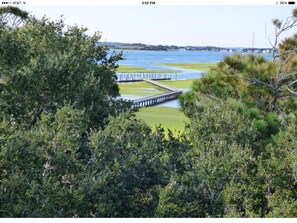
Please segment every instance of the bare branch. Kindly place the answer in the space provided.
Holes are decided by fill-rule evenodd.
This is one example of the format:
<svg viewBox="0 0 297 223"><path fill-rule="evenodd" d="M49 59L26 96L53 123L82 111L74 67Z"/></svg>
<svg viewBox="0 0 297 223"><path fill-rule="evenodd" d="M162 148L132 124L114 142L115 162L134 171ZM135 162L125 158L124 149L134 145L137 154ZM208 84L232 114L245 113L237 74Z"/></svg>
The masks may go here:
<svg viewBox="0 0 297 223"><path fill-rule="evenodd" d="M280 31L276 32L278 38L283 32L284 32L291 28L295 27L297 24L296 25L297 21L294 17L288 17L283 25L279 30Z"/></svg>
<svg viewBox="0 0 297 223"><path fill-rule="evenodd" d="M291 93L289 94L284 94L279 96L279 98L290 97L295 97L297 96Z"/></svg>
<svg viewBox="0 0 297 223"><path fill-rule="evenodd" d="M261 81L255 78L243 78L253 84L257 83L268 87L270 88L274 88L273 87L272 85Z"/></svg>
<svg viewBox="0 0 297 223"><path fill-rule="evenodd" d="M289 87L295 85L297 82L297 80L294 81L285 85L287 87Z"/></svg>
<svg viewBox="0 0 297 223"><path fill-rule="evenodd" d="M288 74L284 73L282 73L281 72L280 77L278 81L278 82L282 82L281 81L289 79L295 76L296 75L296 71L293 72Z"/></svg>
<svg viewBox="0 0 297 223"><path fill-rule="evenodd" d="M266 37L269 42L270 45L273 49L274 46L271 41L270 37L268 36L267 32L266 23L265 25L265 33Z"/></svg>
<svg viewBox="0 0 297 223"><path fill-rule="evenodd" d="M294 91L288 88L287 89L292 95L293 96L297 97L297 92Z"/></svg>
<svg viewBox="0 0 297 223"><path fill-rule="evenodd" d="M29 18L28 15L29 15L28 12L22 10L17 7L9 6L1 8L0 9L0 23L6 25L11 28L16 28L23 23Z"/></svg>
<svg viewBox="0 0 297 223"><path fill-rule="evenodd" d="M287 73L287 71L281 72L281 68L280 66L277 70L277 84L281 83L282 81L290 79L290 78L295 76L296 72L296 71L291 72L293 73Z"/></svg>
<svg viewBox="0 0 297 223"><path fill-rule="evenodd" d="M279 38L281 34L289 29L293 28L293 27L297 26L297 20L295 16L291 16L286 18L285 22L281 21L280 22L277 18L272 21L274 26L275 26L275 34L274 43L269 39L271 38L267 38L270 44L272 48L272 60L275 61L275 60L279 55L276 54L278 42L279 42ZM267 37L267 33L266 36ZM266 33L266 30L265 31Z"/></svg>

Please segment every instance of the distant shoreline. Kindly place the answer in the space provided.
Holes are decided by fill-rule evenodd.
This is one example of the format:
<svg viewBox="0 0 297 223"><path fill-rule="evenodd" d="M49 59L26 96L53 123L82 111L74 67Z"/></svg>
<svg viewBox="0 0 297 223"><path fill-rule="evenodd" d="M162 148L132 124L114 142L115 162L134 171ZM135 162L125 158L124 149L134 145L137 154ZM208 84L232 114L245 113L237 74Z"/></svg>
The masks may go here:
<svg viewBox="0 0 297 223"><path fill-rule="evenodd" d="M136 50L157 51L199 51L220 52L229 52L248 53L271 53L273 49L269 48L259 48L237 47L227 47L205 46L186 46L164 45L153 45L138 43L128 43L108 42L102 42L97 44L102 45L103 45L107 46L112 49L123 50Z"/></svg>

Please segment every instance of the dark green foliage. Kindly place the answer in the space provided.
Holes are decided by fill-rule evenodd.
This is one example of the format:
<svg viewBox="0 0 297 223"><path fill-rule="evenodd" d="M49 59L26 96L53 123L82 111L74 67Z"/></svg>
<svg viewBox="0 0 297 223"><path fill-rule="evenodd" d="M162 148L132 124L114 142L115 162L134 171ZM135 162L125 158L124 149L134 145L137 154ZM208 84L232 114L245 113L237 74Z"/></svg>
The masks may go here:
<svg viewBox="0 0 297 223"><path fill-rule="evenodd" d="M280 217L284 216L289 217L296 217L297 213L296 209L297 205L297 177L296 173L297 169L297 150L296 152L297 144L297 138L296 117L288 118L286 131L282 131L273 138L274 144L269 145L265 151L261 155L259 162L259 175L264 181L266 195L268 203L267 206L268 212L267 216L272 217Z"/></svg>
<svg viewBox="0 0 297 223"><path fill-rule="evenodd" d="M296 92L296 52L292 50L296 45L295 36L285 40L280 46L279 61L268 62L261 57L236 55L227 57L207 74L194 82L192 91L181 96L180 101L184 112L192 121L189 133L190 141L194 146L195 156L186 156L185 162L191 164L189 170L182 175L178 174L173 175L171 182L165 189L161 191L158 211L162 216L205 217L209 216L216 217L296 217L297 198L296 175ZM232 165L228 165L231 161Z"/></svg>
<svg viewBox="0 0 297 223"><path fill-rule="evenodd" d="M79 186L80 179L85 177L83 172L86 160L80 159L78 151L82 146L82 134L87 130L83 120L83 112L66 107L57 111L56 115L43 115L41 119L33 129L29 130L25 130L11 119L1 122L1 132L3 132L0 146L3 157L1 157L2 169L0 186L1 190L0 198L1 202L1 217L24 217L29 216L34 217L61 216L73 216L76 212L76 191ZM13 133L8 133L13 130Z"/></svg>
<svg viewBox="0 0 297 223"><path fill-rule="evenodd" d="M228 56L206 75L194 83L193 90L181 96L180 101L184 111L191 121L183 133L176 136L169 129L167 136L159 125L154 133L146 124L136 119L133 113L123 111L129 109L131 104L117 99L118 93L115 72L121 54L109 54L105 47L97 45L100 35L87 36L83 28L65 26L63 21L51 22L44 18L39 20L30 17L22 27L12 27L1 22L0 29L0 187L0 217L297 217L297 155L296 100L291 96L275 101L273 89L262 83L273 83L276 64L254 56ZM294 68L296 54L292 54L285 69ZM294 38L283 43L284 52L296 42ZM292 81L295 75L286 79Z"/></svg>
<svg viewBox="0 0 297 223"><path fill-rule="evenodd" d="M280 121L274 113L269 113L265 117L256 109L252 110L233 100L226 100L223 106L204 106L202 110L192 117L192 121L187 133L193 147L185 152L180 158L183 168L183 172L174 171L169 184L160 191L160 199L157 211L158 216L169 217L296 217L296 150L297 146L296 135L296 118L293 114Z"/></svg>
<svg viewBox="0 0 297 223"><path fill-rule="evenodd" d="M182 175L178 174L173 175L171 182L161 193L158 211L162 216L231 217L296 217L297 198L296 175L296 150L297 146L296 115L296 35L281 42L277 61L275 58L276 48L273 49L273 61L265 61L263 57L234 55L226 57L201 78L195 81L191 91L181 96L180 103L184 112L192 121L189 133L190 141L194 147L191 151L196 151L184 159L186 163L190 163L188 172ZM281 31L283 25L280 20L273 20L277 31ZM296 8L293 13L292 24L296 23L295 15ZM291 20L287 20L289 28Z"/></svg>
<svg viewBox="0 0 297 223"><path fill-rule="evenodd" d="M17 121L33 125L43 112L53 111L58 108L63 106L65 102L73 104L78 109L84 110L87 117L86 121L90 128L99 125L103 126L109 114L115 115L131 106L131 104L115 99L119 94L118 86L115 82L116 79L115 70L117 66L116 62L121 58L121 54L116 54L108 55L107 49L103 46L98 46L97 43L100 39L100 35L96 34L90 37L85 34L86 29L75 27L65 27L63 20L52 22L45 18L38 20L34 18L30 18L24 26L14 30L9 29L4 26L0 28L1 33L0 62L0 71L2 79L0 109L8 114L13 114Z"/></svg>
<svg viewBox="0 0 297 223"><path fill-rule="evenodd" d="M158 203L159 185L166 185L169 179L165 174L165 163L162 163L164 153L162 145L163 134L152 134L150 129L144 124L128 114L121 115L115 119L111 119L107 128L92 133L89 138L86 131L87 127L83 119L85 113L68 107L63 107L54 115L43 115L33 128L29 130L23 130L13 119L1 121L0 162L1 167L0 186L0 217L70 217L74 216L87 217L151 217L155 215L155 209ZM86 136L89 140L83 140Z"/></svg>
<svg viewBox="0 0 297 223"><path fill-rule="evenodd" d="M184 93L179 96L179 104L181 105L182 109L186 116L191 117L197 112L198 112L202 109L203 109L202 103L200 101L200 97L195 94L194 91L189 91Z"/></svg>
<svg viewBox="0 0 297 223"><path fill-rule="evenodd" d="M201 78L194 81L192 91L181 97L181 105L186 114L191 113L195 108L195 100L198 100L203 103L209 103L209 100L216 101L225 100L230 97L239 100L251 108L255 107L259 109L263 112L274 112L281 113L287 111L292 112L292 107L296 106L296 96L293 92L296 86L295 80L296 80L295 58L294 54L290 54L290 59L285 65L281 64L285 62L266 61L263 57L251 55L245 56L239 55L227 56L206 74ZM286 44L292 40L288 38L287 42L283 43L285 48ZM197 98L189 97L191 95L195 95Z"/></svg>
<svg viewBox="0 0 297 223"><path fill-rule="evenodd" d="M9 6L5 7L1 7L0 10L0 26L6 26L11 28L15 28L22 24L24 22L29 18L29 13L20 9L17 7L12 6Z"/></svg>
<svg viewBox="0 0 297 223"><path fill-rule="evenodd" d="M193 145L192 149L186 152L182 159L182 161L186 168L182 174L177 173L173 175L169 184L161 192L158 212L161 216L190 217L220 217L224 216L225 208L226 204L223 196L226 186L232 182L243 183L246 176L252 173L255 160L252 147L256 136L256 131L253 127L251 122L237 111L232 104L228 103L223 107L218 107L208 106L193 119L188 134Z"/></svg>
<svg viewBox="0 0 297 223"><path fill-rule="evenodd" d="M245 56L235 55L225 57L224 60L217 64L217 66L211 69L209 73L205 74L202 78L196 80L193 85L193 92L206 98L215 99L217 100L222 99L224 100L230 97L240 100L248 105L252 107L256 107L262 110L269 111L272 102L272 98L273 91L268 86L257 83L257 81L269 84L270 80L275 74L275 66L272 62L268 62L262 57L257 57L253 55Z"/></svg>
<svg viewBox="0 0 297 223"><path fill-rule="evenodd" d="M104 130L90 136L91 147L94 152L90 166L96 174L98 181L104 182L101 187L102 194L100 195L101 199L100 206L98 210L101 216L110 217L145 217L154 216L155 211L158 201L158 185L166 184L167 180L164 170L164 163L160 162L163 155L162 138L162 134L152 134L150 128L145 125L141 122L136 120L133 116L126 114L112 120Z"/></svg>

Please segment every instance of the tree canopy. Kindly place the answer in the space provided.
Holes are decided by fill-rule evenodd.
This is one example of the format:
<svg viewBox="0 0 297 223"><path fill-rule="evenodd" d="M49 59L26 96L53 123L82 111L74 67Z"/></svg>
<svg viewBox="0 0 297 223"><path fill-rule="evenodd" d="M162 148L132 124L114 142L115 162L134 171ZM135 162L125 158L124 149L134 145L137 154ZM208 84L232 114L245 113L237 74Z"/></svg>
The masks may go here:
<svg viewBox="0 0 297 223"><path fill-rule="evenodd" d="M130 106L117 98L119 91L116 81L115 69L119 66L115 63L122 58L121 54L111 54L106 47L97 44L100 39L100 34L96 33L92 36L85 35L86 29L75 26L71 27L65 25L63 20L55 21L50 21L46 18L38 19L32 17L26 21L25 25L15 29L11 29L3 24L0 28L1 35L0 48L0 73L2 79L0 93L1 94L0 109L7 114L13 115L17 121L21 121L33 125L40 116L42 112L48 112L59 108L66 103L72 103L76 108L84 110L88 118L86 121L90 127L99 125L103 126L105 119L111 114L116 114Z"/></svg>
<svg viewBox="0 0 297 223"><path fill-rule="evenodd" d="M12 28L15 28L21 25L26 22L26 21L29 17L29 13L16 7L10 6L6 6L8 7L1 7L0 10L0 23L1 25L5 25Z"/></svg>
<svg viewBox="0 0 297 223"><path fill-rule="evenodd" d="M230 97L234 98L243 102L251 107L255 107L264 112L276 112L280 114L284 113L295 112L297 107L297 91L296 44L296 34L292 37L287 38L280 43L279 42L281 34L297 25L297 10L293 9L292 16L287 17L284 21L277 19L272 20L275 28L274 40L269 39L273 52L271 61L265 60L262 56L248 55L235 55L227 56L206 74L202 78L195 80L193 87L193 91L186 94L181 98L181 104L185 112L190 108L192 109L197 101L206 101L209 99L218 101Z"/></svg>
<svg viewBox="0 0 297 223"><path fill-rule="evenodd" d="M117 99L119 93L115 72L122 55L113 53L99 43L101 34L87 35L85 28L66 26L63 20L51 21L46 18L38 19L29 16L24 23L13 27L2 20L0 29L0 217L297 217L297 149L296 72L296 35L284 40L279 46L277 57L271 61L252 55L245 56L237 55L226 57L205 75L194 82L192 90L182 95L180 100L183 110L190 120L183 133L174 133L159 126L154 131L146 124L136 118L130 102ZM278 31L283 25L277 20L274 24ZM0 9L7 13L10 9ZM14 10L16 16L20 11Z"/></svg>

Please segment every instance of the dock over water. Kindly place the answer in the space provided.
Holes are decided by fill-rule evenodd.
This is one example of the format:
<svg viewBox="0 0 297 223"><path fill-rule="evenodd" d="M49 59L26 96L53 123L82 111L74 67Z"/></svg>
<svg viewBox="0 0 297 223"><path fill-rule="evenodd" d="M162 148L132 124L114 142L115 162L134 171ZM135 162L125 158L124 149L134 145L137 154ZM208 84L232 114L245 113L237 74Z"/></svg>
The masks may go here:
<svg viewBox="0 0 297 223"><path fill-rule="evenodd" d="M177 74L173 73L116 73L117 77L117 82L131 82L144 81L145 79L156 80L170 80L173 78L171 77L176 77Z"/></svg>
<svg viewBox="0 0 297 223"><path fill-rule="evenodd" d="M171 92L150 96L141 98L139 99L133 100L133 107L136 108L152 106L163 103L169 101L177 99L178 97L182 92L181 90L171 87L155 81L147 79L144 79L144 82L145 81L152 84L164 89L165 89Z"/></svg>
<svg viewBox="0 0 297 223"><path fill-rule="evenodd" d="M116 73L117 77L117 82L132 82L145 81L160 88L162 88L169 92L161 94L145 97L139 99L133 100L133 108L136 108L152 106L163 103L169 101L177 99L178 97L182 92L182 91L176 88L169 86L166 85L156 81L157 80L171 80L171 79L174 74L175 78L177 74L173 73Z"/></svg>

